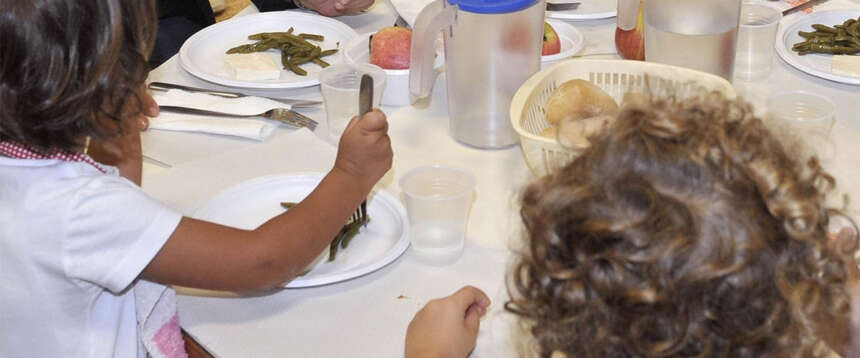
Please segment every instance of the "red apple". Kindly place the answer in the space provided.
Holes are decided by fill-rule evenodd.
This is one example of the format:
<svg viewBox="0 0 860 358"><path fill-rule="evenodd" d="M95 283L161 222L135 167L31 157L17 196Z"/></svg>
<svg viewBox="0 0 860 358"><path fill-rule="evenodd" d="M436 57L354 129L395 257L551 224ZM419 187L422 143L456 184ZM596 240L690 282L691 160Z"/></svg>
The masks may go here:
<svg viewBox="0 0 860 358"><path fill-rule="evenodd" d="M560 52L561 48L561 44L560 39L558 35L554 29L549 23L545 22L542 46L542 54L543 56L556 54Z"/></svg>
<svg viewBox="0 0 860 358"><path fill-rule="evenodd" d="M615 42L616 48L622 58L633 60L645 60L644 27L644 21L642 5L640 1L639 5L636 24L632 29L622 29L620 26L616 28L615 37Z"/></svg>
<svg viewBox="0 0 860 358"><path fill-rule="evenodd" d="M410 50L412 33L411 29L400 27L387 27L380 30L373 35L370 42L370 63L374 64L384 69L408 69L410 64Z"/></svg>

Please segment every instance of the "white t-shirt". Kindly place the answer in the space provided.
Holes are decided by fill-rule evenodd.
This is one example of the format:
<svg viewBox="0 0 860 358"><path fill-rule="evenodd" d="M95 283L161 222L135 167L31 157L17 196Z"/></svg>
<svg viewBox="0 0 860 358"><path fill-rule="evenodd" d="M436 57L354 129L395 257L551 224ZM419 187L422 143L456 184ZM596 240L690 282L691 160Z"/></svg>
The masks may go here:
<svg viewBox="0 0 860 358"><path fill-rule="evenodd" d="M103 174L90 164L55 160L22 160L0 156L0 357L141 357L143 353L137 329L133 285L136 278L157 253L178 225L181 215L146 195L135 184L117 175L116 168L107 167L109 174Z"/></svg>

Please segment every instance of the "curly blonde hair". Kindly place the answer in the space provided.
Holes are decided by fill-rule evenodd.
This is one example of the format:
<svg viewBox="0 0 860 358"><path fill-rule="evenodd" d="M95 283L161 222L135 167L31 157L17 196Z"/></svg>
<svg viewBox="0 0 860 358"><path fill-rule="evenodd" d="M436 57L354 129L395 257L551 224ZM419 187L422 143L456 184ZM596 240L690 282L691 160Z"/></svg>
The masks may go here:
<svg viewBox="0 0 860 358"><path fill-rule="evenodd" d="M592 146L562 169L531 184L523 191L521 215L526 229L527 248L516 260L506 309L524 319L543 357L560 352L572 357L816 357L825 355L824 342L835 348L848 340L849 297L845 289L847 275L839 254L828 247L828 224L838 211L825 205L825 197L834 187L834 181L814 158L803 162L788 152L744 103L713 93L689 99L636 97L626 102L612 126L592 139Z"/></svg>

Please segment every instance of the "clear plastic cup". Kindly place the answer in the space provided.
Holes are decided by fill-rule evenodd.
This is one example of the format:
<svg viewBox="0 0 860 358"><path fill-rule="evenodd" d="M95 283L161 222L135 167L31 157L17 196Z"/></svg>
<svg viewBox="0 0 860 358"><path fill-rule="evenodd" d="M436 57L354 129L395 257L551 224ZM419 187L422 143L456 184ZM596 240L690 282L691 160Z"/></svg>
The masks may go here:
<svg viewBox="0 0 860 358"><path fill-rule="evenodd" d="M800 90L777 93L768 98L766 119L769 123L769 127L786 141L789 141L788 147L800 147L802 153L808 155L817 155L822 162L830 162L835 155L835 146L831 136L832 128L835 123L835 104L824 96Z"/></svg>
<svg viewBox="0 0 860 358"><path fill-rule="evenodd" d="M412 251L419 260L429 263L438 264L453 262L459 258L463 250L468 217L472 202L475 179L471 173L460 169L437 165L416 168L403 175L400 180L400 186L403 193L410 222Z"/></svg>
<svg viewBox="0 0 860 358"><path fill-rule="evenodd" d="M779 21L783 18L781 12L769 6L750 4L744 4L741 8L735 62L735 77L745 80L755 80L767 77L772 70L774 49Z"/></svg>
<svg viewBox="0 0 860 358"><path fill-rule="evenodd" d="M351 119L359 114L359 90L362 74L370 74L374 81L373 107L378 107L385 88L386 74L380 67L365 63L334 64L320 71L319 80L327 116L327 123L330 135L336 139L340 137Z"/></svg>

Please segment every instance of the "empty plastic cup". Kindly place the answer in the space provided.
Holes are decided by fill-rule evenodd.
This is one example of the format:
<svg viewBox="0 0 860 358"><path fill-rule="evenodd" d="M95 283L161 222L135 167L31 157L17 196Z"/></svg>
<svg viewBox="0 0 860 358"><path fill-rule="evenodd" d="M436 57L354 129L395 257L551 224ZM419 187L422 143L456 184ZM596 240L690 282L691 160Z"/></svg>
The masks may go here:
<svg viewBox="0 0 860 358"><path fill-rule="evenodd" d="M784 140L790 141L789 146L798 147L809 155L817 155L820 160L825 163L831 161L835 155L835 146L831 136L832 128L835 123L835 104L824 96L800 90L776 93L767 99L767 120L772 130L777 133L782 135Z"/></svg>
<svg viewBox="0 0 860 358"><path fill-rule="evenodd" d="M735 77L745 80L755 80L767 77L772 70L774 49L778 25L782 16L781 12L768 6L762 5L744 4L741 9L735 63Z"/></svg>
<svg viewBox="0 0 860 358"><path fill-rule="evenodd" d="M352 118L358 115L359 109L359 90L362 74L370 74L374 81L373 107L378 107L385 87L386 74L380 67L370 64L337 64L326 67L319 75L320 86L326 112L328 129L333 138L339 138Z"/></svg>
<svg viewBox="0 0 860 358"><path fill-rule="evenodd" d="M467 171L439 165L433 165L413 169L401 177L400 186L403 193L410 222L412 251L419 260L435 264L453 262L459 258L463 250L468 217L472 202L475 183L474 176Z"/></svg>

